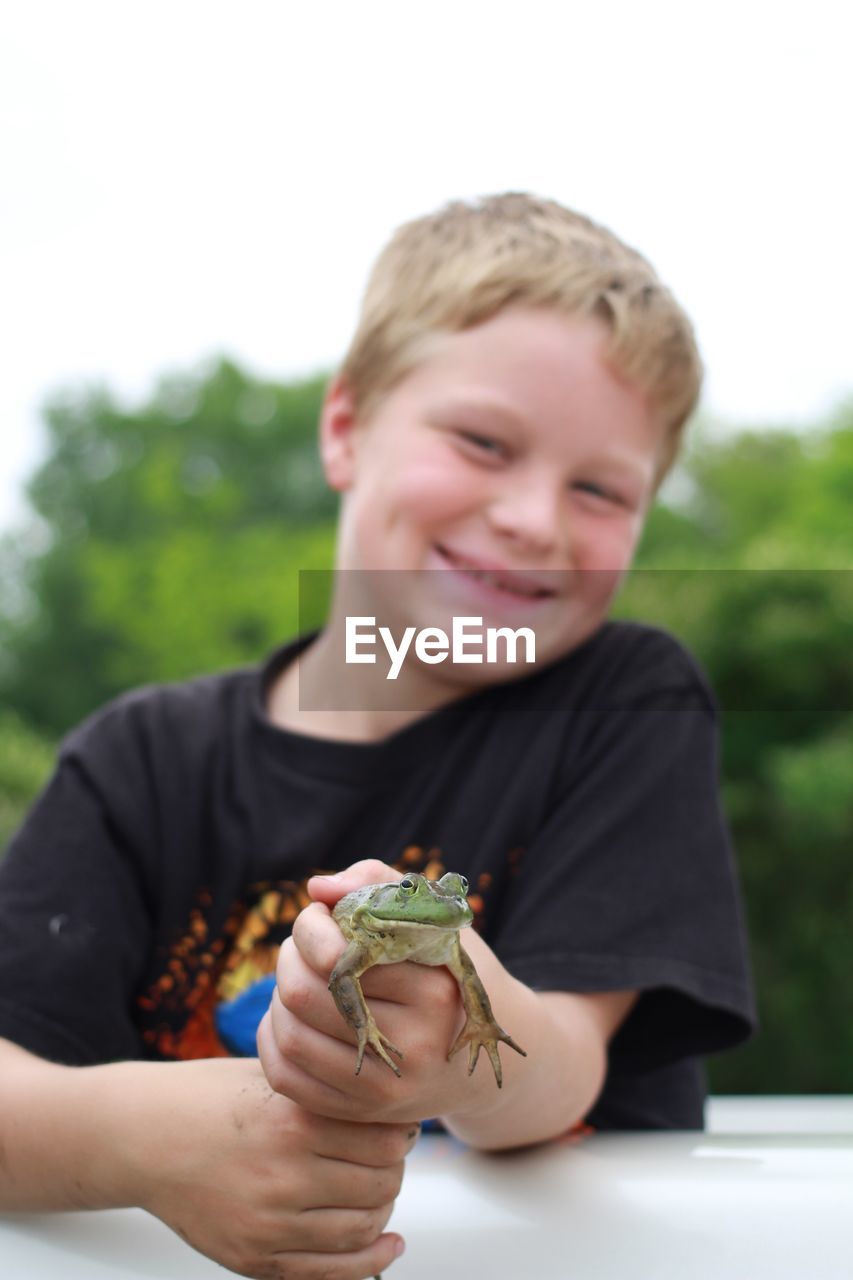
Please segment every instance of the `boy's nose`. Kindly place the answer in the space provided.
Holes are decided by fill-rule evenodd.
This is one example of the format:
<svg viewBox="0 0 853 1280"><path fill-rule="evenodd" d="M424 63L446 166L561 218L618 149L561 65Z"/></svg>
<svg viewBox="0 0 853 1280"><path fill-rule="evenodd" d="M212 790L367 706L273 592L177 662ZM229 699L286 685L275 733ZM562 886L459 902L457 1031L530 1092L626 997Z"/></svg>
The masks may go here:
<svg viewBox="0 0 853 1280"><path fill-rule="evenodd" d="M504 537L512 540L528 554L543 557L552 555L566 538L561 507L561 496L550 485L522 486L500 492L490 505L489 516L494 530Z"/></svg>

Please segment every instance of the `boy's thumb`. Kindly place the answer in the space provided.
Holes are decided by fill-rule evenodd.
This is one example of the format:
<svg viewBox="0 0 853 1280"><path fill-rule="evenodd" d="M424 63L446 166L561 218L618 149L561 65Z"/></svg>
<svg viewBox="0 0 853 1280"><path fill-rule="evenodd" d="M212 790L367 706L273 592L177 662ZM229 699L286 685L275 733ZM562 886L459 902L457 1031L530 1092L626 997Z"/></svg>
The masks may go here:
<svg viewBox="0 0 853 1280"><path fill-rule="evenodd" d="M398 882L402 877L400 872L377 859L364 859L339 872L327 875L315 875L309 879L306 886L309 895L313 900L332 905L345 895L367 885L394 882Z"/></svg>

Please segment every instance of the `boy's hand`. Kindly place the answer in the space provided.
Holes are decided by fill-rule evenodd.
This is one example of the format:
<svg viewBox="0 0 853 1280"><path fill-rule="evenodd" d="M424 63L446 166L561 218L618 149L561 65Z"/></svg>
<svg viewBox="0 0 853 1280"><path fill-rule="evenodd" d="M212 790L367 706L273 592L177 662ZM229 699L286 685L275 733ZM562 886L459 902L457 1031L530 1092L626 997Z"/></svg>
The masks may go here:
<svg viewBox="0 0 853 1280"><path fill-rule="evenodd" d="M282 945L277 972L277 989L257 1035L262 1067L272 1087L310 1110L329 1117L365 1120L408 1121L493 1105L497 1091L493 1074L487 1061L469 1078L466 1053L448 1060L448 1051L465 1022L457 983L446 967L404 963L372 967L360 981L380 1031L404 1053L399 1079L371 1053L366 1054L360 1076L355 1076L355 1037L334 1004L328 989L329 976L346 943L329 910L340 897L366 884L397 881L402 875L384 863L367 859L334 876L313 877L307 888L315 901L297 917L291 938ZM485 970L484 984L500 1009L498 972L512 981L482 941L465 930L463 946L469 946L477 966Z"/></svg>
<svg viewBox="0 0 853 1280"><path fill-rule="evenodd" d="M168 1065L170 1094L161 1089L158 1115L165 1123L136 1136L144 1172L143 1193L136 1201L160 1218L196 1249L243 1276L293 1280L333 1274L340 1280L360 1280L379 1273L395 1259L400 1237L383 1233L402 1181L404 1158L418 1135L414 1125L365 1125L311 1115L290 1100L272 1093L255 1060L215 1060Z"/></svg>

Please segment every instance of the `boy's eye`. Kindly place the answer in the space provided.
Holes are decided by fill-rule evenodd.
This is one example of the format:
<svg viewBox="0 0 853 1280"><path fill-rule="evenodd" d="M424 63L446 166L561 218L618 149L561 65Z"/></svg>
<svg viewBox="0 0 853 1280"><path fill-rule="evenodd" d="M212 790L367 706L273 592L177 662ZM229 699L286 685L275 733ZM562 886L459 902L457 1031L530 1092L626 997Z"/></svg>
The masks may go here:
<svg viewBox="0 0 853 1280"><path fill-rule="evenodd" d="M573 487L578 491L589 494L594 497L617 504L622 503L618 494L594 482L582 481L577 481Z"/></svg>
<svg viewBox="0 0 853 1280"><path fill-rule="evenodd" d="M457 432L458 437L478 451L494 456L502 456L505 451L505 447L501 441L474 431L460 428Z"/></svg>

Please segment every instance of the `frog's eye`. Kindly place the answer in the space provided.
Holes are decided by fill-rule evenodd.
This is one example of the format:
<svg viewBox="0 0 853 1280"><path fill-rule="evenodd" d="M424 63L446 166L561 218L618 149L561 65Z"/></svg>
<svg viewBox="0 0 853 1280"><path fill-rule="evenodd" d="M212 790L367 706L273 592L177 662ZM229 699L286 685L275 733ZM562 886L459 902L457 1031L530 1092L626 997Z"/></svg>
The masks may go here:
<svg viewBox="0 0 853 1280"><path fill-rule="evenodd" d="M459 878L461 886L463 892L467 895L469 888L469 883L466 877L460 874Z"/></svg>
<svg viewBox="0 0 853 1280"><path fill-rule="evenodd" d="M399 882L399 889L406 893L412 893L415 889L415 883L410 877L406 877Z"/></svg>

